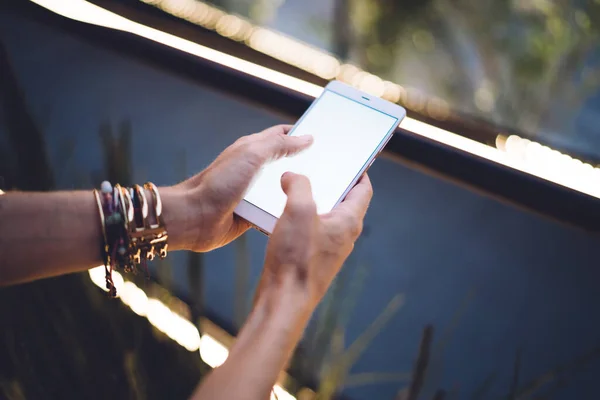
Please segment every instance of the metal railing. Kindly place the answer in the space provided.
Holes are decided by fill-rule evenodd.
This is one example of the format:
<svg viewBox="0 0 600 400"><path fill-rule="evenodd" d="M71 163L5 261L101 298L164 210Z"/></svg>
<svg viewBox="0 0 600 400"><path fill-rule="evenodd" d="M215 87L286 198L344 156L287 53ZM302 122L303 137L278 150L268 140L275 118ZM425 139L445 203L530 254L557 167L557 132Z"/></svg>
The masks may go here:
<svg viewBox="0 0 600 400"><path fill-rule="evenodd" d="M156 66L172 73L177 74L235 97L264 107L291 118L298 118L309 105L315 95L312 88L319 88L325 81L212 32L186 22L139 2L118 2L97 0L93 2L101 5L137 24L153 28L187 43L199 44L206 49L217 49L223 54L231 54L250 65L269 68L279 74L306 83L310 89L305 90L289 87L261 77L259 73L245 71L243 67L235 68L230 64L189 52L124 31L118 31L69 19L27 2L17 2L10 6L14 11L26 13L31 18L78 36L97 45ZM409 114L412 124L420 124L427 132L403 125L385 149L384 155L412 167L454 182L497 199L537 213L549 218L593 232L600 230L600 199L583 191L568 187L541 175L493 156L471 151L466 146L447 144L453 142L444 136L452 135L454 141L471 140L451 132L470 133L474 137L489 129L477 121L460 120L432 121L430 117L413 112ZM496 148L485 146L491 150Z"/></svg>

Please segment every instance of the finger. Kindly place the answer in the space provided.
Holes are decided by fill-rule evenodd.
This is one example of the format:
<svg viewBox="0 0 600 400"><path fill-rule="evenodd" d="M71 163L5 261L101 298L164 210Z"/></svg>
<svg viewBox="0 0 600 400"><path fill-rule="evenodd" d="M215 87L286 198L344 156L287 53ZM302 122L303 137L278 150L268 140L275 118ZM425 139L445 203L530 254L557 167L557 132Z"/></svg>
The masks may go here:
<svg viewBox="0 0 600 400"><path fill-rule="evenodd" d="M286 135L292 127L281 125L269 129L260 133L255 143L256 149L259 153L261 159L268 161L278 159L282 157L294 155L310 146L313 142L313 138L311 135L293 136Z"/></svg>
<svg viewBox="0 0 600 400"><path fill-rule="evenodd" d="M349 211L362 219L366 213L373 195L373 191L371 183L366 172L359 180L352 190L348 194L342 203L340 203L333 211L340 209L344 211Z"/></svg>
<svg viewBox="0 0 600 400"><path fill-rule="evenodd" d="M310 182L306 176L300 175L291 172L287 172L282 175L281 182L282 189L287 196L286 206L283 213L289 218L302 220L306 218L312 218L316 216L316 205L313 198Z"/></svg>
<svg viewBox="0 0 600 400"><path fill-rule="evenodd" d="M308 264L311 254L310 250L312 246L317 219L316 206L312 197L310 182L306 177L288 172L282 176L281 182L283 190L287 196L287 200L285 208L275 227L269 243L268 254L272 254L278 264L283 265L287 264L297 266L295 270L304 280L308 270Z"/></svg>
<svg viewBox="0 0 600 400"><path fill-rule="evenodd" d="M231 241L236 239L247 231L251 228L251 224L242 218L234 214L232 223L230 231L228 237L231 237Z"/></svg>
<svg viewBox="0 0 600 400"><path fill-rule="evenodd" d="M268 160L273 160L296 154L309 147L313 142L313 137L310 135L297 136L279 135L266 136L262 141L261 146L264 156Z"/></svg>
<svg viewBox="0 0 600 400"><path fill-rule="evenodd" d="M287 124L281 124L266 129L259 133L259 136L264 136L283 135L287 135L293 127L293 125Z"/></svg>

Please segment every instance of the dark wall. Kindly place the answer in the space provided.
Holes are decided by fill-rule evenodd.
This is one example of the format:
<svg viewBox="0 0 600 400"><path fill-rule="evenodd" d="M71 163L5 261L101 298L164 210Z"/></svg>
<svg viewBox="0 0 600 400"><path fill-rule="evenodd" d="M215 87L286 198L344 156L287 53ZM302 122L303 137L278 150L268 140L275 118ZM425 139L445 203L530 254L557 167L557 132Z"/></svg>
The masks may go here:
<svg viewBox="0 0 600 400"><path fill-rule="evenodd" d="M480 391L482 398L496 398L513 393L525 398L546 393L550 398L571 399L595 398L599 395L595 379L600 372L600 319L596 312L600 303L600 273L596 264L597 238L516 209L385 159L378 160L369 172L376 192L366 223L367 230L344 275L350 282L334 302L351 316L345 326L346 347L363 332L396 294L404 294L404 303L353 366L352 372L411 372L424 327L433 326L433 346L423 394L428 399L440 387L460 398L470 398ZM205 167L224 148L238 137L284 121L268 112L148 66L16 16L0 15L0 33L30 110L44 136L48 155L58 189L91 188L104 174L106 154L98 133L103 130L117 137L122 131L131 141L129 171L122 172L136 182L151 180L160 185L172 184ZM235 296L249 299L260 272L266 238L253 231L246 236L250 266L246 293L235 293L236 276L239 281L239 250L234 244L204 256L203 301L209 311L234 326ZM172 289L191 299L197 296L185 267L186 254L172 255ZM347 389L354 398L391 398L406 383L394 382ZM11 152L6 125L0 125L0 146ZM308 350L315 343L306 340Z"/></svg>

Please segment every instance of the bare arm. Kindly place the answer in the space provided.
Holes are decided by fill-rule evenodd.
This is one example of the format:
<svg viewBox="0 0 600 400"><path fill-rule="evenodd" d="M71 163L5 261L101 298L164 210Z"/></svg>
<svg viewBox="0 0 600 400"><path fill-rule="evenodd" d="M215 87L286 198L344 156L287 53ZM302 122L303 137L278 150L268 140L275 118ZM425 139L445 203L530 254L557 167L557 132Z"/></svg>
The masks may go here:
<svg viewBox="0 0 600 400"><path fill-rule="evenodd" d="M84 270L101 264L101 228L96 202L91 191L82 191L46 193L8 193L0 196L0 286ZM169 250L188 250L204 252L227 244L249 229L249 224L233 215L234 208L241 200L249 184L264 162L300 151L310 145L310 137L287 137L290 126L280 125L241 138L222 152L210 166L200 173L177 185L159 189L163 205L163 216L169 237ZM152 196L147 193L148 202L152 202Z"/></svg>
<svg viewBox="0 0 600 400"><path fill-rule="evenodd" d="M60 275L85 270L102 264L101 251L101 227L98 209L92 190L46 193L17 192L0 195L0 286ZM161 188L160 192L164 207L164 216L169 235L169 246L171 250L181 249L185 235L186 221L185 215L190 211L183 191L172 188Z"/></svg>
<svg viewBox="0 0 600 400"><path fill-rule="evenodd" d="M238 337L226 362L211 373L193 395L192 400L214 399L267 400L279 373L285 368L295 347L300 339L313 308L307 306L306 295L302 293L291 278L276 287L271 287L263 292Z"/></svg>
<svg viewBox="0 0 600 400"><path fill-rule="evenodd" d="M224 364L213 371L198 388L193 396L192 400L223 400L227 399L264 400L269 398L269 393L279 374L286 366L312 313L349 254L362 228L362 222L372 195L371 187L368 177L364 176L343 202L330 213L318 217L307 178L287 173L282 179L282 188L288 197L285 211L279 220L269 241L263 274L259 285L257 302Z"/></svg>

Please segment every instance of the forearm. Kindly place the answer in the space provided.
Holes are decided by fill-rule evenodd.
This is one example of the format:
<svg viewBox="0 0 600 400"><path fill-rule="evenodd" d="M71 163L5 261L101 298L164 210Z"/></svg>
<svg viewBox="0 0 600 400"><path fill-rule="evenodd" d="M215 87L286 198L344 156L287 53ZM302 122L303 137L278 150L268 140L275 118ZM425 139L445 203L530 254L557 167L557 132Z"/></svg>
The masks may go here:
<svg viewBox="0 0 600 400"><path fill-rule="evenodd" d="M102 261L101 249L102 235L98 206L91 190L47 193L15 192L0 195L0 286L80 271L100 265ZM181 193L171 188L160 188L163 203L165 223L169 234L169 250L182 249L186 227L184 214L188 208Z"/></svg>
<svg viewBox="0 0 600 400"><path fill-rule="evenodd" d="M291 278L263 291L232 349L226 362L206 377L193 396L193 400L216 399L264 400L269 398L269 394L276 381L279 374L286 366L299 340L310 317L312 306L308 305L307 297Z"/></svg>

